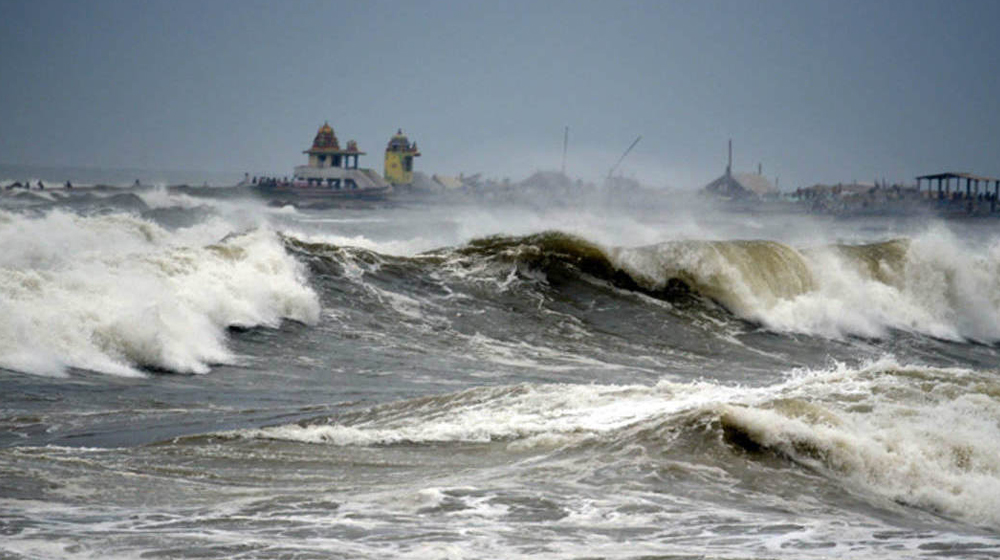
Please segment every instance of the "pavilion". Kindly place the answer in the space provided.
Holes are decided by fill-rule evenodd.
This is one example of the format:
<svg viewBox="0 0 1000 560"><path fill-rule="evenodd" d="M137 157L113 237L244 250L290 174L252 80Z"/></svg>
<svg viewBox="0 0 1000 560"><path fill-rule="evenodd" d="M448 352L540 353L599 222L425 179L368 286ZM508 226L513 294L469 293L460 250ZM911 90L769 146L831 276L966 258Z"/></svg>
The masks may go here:
<svg viewBox="0 0 1000 560"><path fill-rule="evenodd" d="M1000 195L1000 179L961 172L946 172L916 177L919 192L923 180L928 180L928 193L933 186L933 182L937 180L938 199L951 199L951 188L952 178L956 183L956 194L960 194L961 182L965 179L965 199L977 198L980 193L980 184L983 184L984 193L988 193L990 183L994 183L993 201Z"/></svg>

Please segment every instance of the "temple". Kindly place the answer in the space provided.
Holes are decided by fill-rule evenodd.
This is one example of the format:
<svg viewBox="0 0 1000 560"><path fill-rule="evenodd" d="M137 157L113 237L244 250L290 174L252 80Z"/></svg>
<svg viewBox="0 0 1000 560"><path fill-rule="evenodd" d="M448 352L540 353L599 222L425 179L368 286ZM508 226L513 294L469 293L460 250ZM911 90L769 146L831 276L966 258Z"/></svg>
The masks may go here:
<svg viewBox="0 0 1000 560"><path fill-rule="evenodd" d="M413 158L421 155L417 148L416 142L410 143L408 139L400 128L395 135L388 142L385 153L384 168L385 180L394 185L404 185L413 183Z"/></svg>
<svg viewBox="0 0 1000 560"><path fill-rule="evenodd" d="M308 164L295 167L293 183L297 186L325 188L335 190L383 189L388 187L387 183L372 170L358 168L359 156L366 153L359 150L357 144L354 140L347 141L346 149L341 148L335 133L327 122L317 132L311 147L303 152L309 156Z"/></svg>

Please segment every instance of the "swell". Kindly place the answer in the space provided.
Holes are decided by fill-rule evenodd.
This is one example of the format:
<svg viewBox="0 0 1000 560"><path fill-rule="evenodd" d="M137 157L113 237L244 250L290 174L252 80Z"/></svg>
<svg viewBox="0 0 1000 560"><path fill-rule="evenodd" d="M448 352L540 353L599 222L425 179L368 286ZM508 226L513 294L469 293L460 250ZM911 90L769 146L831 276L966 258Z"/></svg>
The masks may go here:
<svg viewBox="0 0 1000 560"><path fill-rule="evenodd" d="M768 240L694 240L670 241L643 247L607 247L573 235L554 231L519 237L499 236L474 240L467 245L419 255L407 263L417 267L443 267L496 276L512 270L519 281L541 279L555 289L579 279L598 280L616 288L638 292L673 303L702 307L709 302L720 305L735 317L776 331L839 338L851 336L880 339L901 331L947 340L992 343L1000 340L1000 239L988 245L971 246L946 230L932 228L913 237L862 244L838 244L799 248Z"/></svg>
<svg viewBox="0 0 1000 560"><path fill-rule="evenodd" d="M815 282L812 272L802 256L795 249L774 241L741 240L737 241L680 241L633 249L616 249L611 252L611 257L618 268L625 271L648 290L658 290L673 283L679 283L696 293L716 301L743 318L754 318L755 311L774 305L778 300L791 298L815 289Z"/></svg>
<svg viewBox="0 0 1000 560"><path fill-rule="evenodd" d="M701 241L697 240L670 241L645 247L605 247L571 234L553 231L524 236L496 236L473 240L464 246L442 249L412 257L392 257L361 249L289 241L290 248L308 258L318 275L355 273L375 278L382 273L427 275L445 273L473 278L526 282L540 281L555 291L575 281L597 281L617 289L641 293L671 303L705 309L706 305L719 304L735 317L777 331L840 338L848 336L883 338L895 331L906 331L944 339L992 342L1000 338L1000 249L983 254L962 246L957 240L941 240L937 234L858 245L843 244L797 249L778 242L763 240Z"/></svg>
<svg viewBox="0 0 1000 560"><path fill-rule="evenodd" d="M292 236L284 237L288 250L308 263L312 272L320 278L328 276L358 278L365 275L374 280L411 273L414 279L444 273L461 282L496 281L509 285L512 280L521 283L531 283L539 280L554 288L585 278L598 280L616 288L644 293L665 300L680 300L692 296L691 289L678 278L671 278L657 286L616 265L606 248L576 236L556 231L551 231L525 236L494 236L472 240L467 245L439 249L411 257L385 255L369 249L303 241Z"/></svg>
<svg viewBox="0 0 1000 560"><path fill-rule="evenodd" d="M889 359L854 368L839 366L826 370L797 372L775 385L751 389L705 382L661 382L653 386L573 385L521 385L473 388L465 391L386 404L364 410L285 425L212 435L216 437L341 446L415 446L440 451L442 445L488 444L513 453L531 453L571 459L586 473L596 465L625 464L632 468L657 469L677 463L699 466L767 486L772 479L787 492L788 472L799 478L804 493L816 492L808 476L820 476L879 508L894 503L986 526L1000 528L1000 383L993 375L962 370L906 366Z"/></svg>

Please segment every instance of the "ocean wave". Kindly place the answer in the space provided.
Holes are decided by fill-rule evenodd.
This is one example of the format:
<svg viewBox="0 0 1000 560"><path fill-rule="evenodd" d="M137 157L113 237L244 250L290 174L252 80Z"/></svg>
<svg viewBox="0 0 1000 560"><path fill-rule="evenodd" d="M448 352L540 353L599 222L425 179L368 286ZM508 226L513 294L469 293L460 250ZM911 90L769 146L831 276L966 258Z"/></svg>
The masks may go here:
<svg viewBox="0 0 1000 560"><path fill-rule="evenodd" d="M835 480L859 496L881 498L982 525L1000 528L1000 385L990 376L968 371L899 365L894 360L885 360L856 369L840 367L817 378L825 385L817 387L815 382L790 387L780 397L750 406L731 402L721 409L719 423L730 439L751 452L774 452Z"/></svg>
<svg viewBox="0 0 1000 560"><path fill-rule="evenodd" d="M452 394L432 396L381 405L371 409L300 423L223 433L216 436L343 446L371 446L465 444L505 445L509 450L542 453L578 450L584 457L627 455L630 461L680 460L722 470L737 478L748 472L747 463L759 463L762 469L787 469L765 458L770 455L820 474L876 507L894 503L986 526L1000 527L1000 386L992 377L973 371L900 365L895 359L887 358L857 367L838 365L828 369L796 371L775 385L751 388L704 382L661 382L655 385L522 385L476 388ZM640 460L635 454L637 448L647 449Z"/></svg>
<svg viewBox="0 0 1000 560"><path fill-rule="evenodd" d="M219 240L220 221L172 232L134 215L112 214L85 217L55 211L40 217L11 216L0 224L0 242L6 249L0 260L0 367L48 375L61 375L70 367L121 375L139 375L144 368L186 373L206 373L211 364L233 361L226 345L226 328L232 326L277 325L283 318L312 323L319 317L319 301L308 283L303 266L286 252L277 234L260 228Z"/></svg>
<svg viewBox="0 0 1000 560"><path fill-rule="evenodd" d="M919 236L866 244L840 244L798 249L775 241L759 240L704 241L695 240L671 241L636 248L603 246L573 235L555 231L525 236L498 236L476 239L465 245L395 259L414 259L415 266L445 268L452 274L509 279L510 272L525 280L541 279L556 287L568 280L589 278L668 301L691 301L691 297L720 304L734 316L775 331L838 338L850 337L883 338L898 330L954 341L969 340L990 343L1000 340L1000 243L984 249L971 249L946 232L934 230ZM317 245L323 254L352 247L350 239L343 245ZM390 258L367 245L363 261Z"/></svg>

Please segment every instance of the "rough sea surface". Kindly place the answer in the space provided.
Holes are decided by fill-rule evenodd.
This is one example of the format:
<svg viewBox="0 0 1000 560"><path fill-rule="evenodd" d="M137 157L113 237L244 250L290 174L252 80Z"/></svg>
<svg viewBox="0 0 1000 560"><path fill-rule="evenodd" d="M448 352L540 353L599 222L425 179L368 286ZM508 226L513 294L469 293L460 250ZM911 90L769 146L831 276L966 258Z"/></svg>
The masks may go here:
<svg viewBox="0 0 1000 560"><path fill-rule="evenodd" d="M273 205L231 189L181 191L80 188L0 193L0 557L13 559L642 558L1000 558L1000 222L990 219L944 222L922 217L843 219L761 213L728 214L674 201L635 206L612 197L600 204L481 205L434 202L323 211Z"/></svg>

